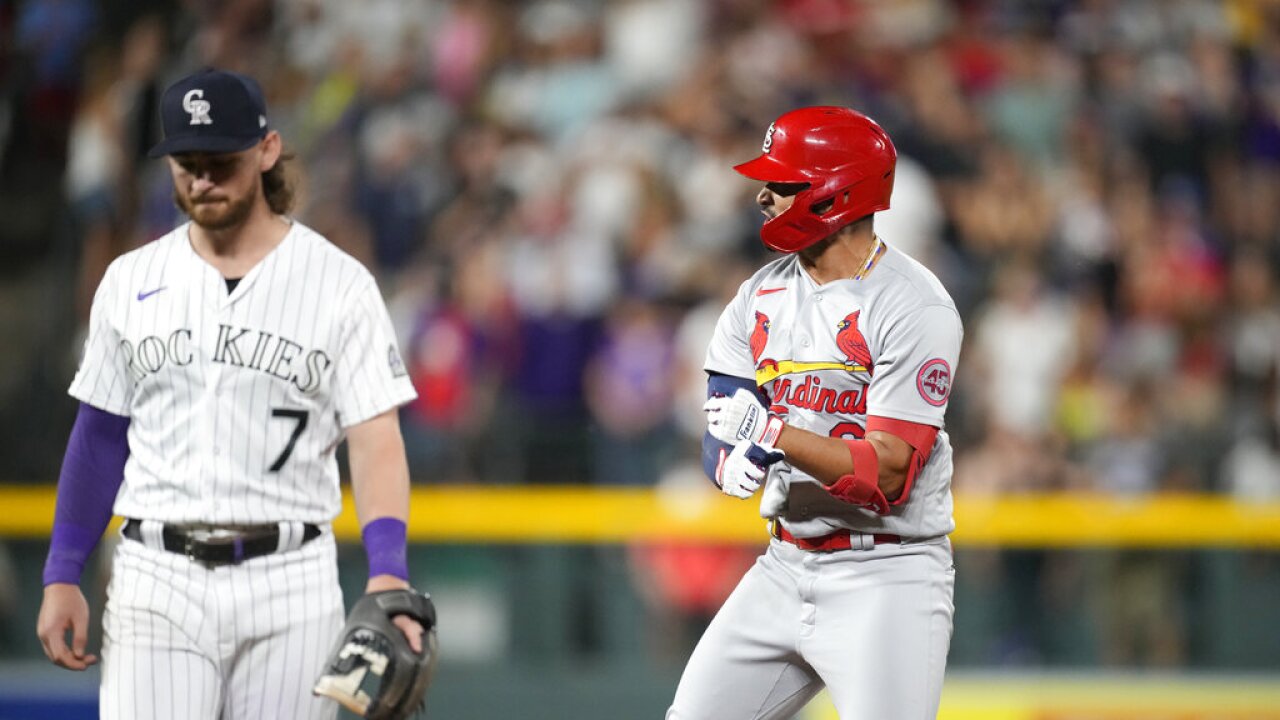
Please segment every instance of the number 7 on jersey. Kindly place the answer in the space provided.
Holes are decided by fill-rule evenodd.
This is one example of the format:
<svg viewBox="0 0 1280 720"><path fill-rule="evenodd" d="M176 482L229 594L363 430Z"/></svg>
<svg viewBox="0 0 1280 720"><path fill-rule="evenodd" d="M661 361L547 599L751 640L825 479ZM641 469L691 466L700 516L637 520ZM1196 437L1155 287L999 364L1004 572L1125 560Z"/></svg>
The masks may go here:
<svg viewBox="0 0 1280 720"><path fill-rule="evenodd" d="M278 457L269 468L269 472L275 473L280 471L292 453L300 436L306 428L309 414L307 410L302 410L282 408L273 408L271 414L277 418L281 417L295 420L296 424L286 445Z"/></svg>

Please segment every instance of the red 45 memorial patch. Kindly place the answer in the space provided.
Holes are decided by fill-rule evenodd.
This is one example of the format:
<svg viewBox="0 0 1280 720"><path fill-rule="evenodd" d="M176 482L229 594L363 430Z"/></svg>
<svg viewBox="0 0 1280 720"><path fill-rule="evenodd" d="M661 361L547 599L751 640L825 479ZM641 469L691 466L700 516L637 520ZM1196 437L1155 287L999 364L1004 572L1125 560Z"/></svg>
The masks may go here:
<svg viewBox="0 0 1280 720"><path fill-rule="evenodd" d="M943 406L947 401L951 385L951 371L947 362L939 357L926 362L922 365L917 377L917 387L923 399L931 405L936 406Z"/></svg>

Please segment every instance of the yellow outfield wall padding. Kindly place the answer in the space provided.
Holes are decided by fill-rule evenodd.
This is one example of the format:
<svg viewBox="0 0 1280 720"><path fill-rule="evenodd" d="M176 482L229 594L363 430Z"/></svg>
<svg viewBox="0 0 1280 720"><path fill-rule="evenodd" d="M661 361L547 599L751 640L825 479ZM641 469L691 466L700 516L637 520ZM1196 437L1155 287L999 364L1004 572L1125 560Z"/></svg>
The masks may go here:
<svg viewBox="0 0 1280 720"><path fill-rule="evenodd" d="M672 490L573 486L504 487L451 486L413 488L408 536L415 542L474 544L509 543L603 543L686 540L763 543L768 534L755 501L745 502L723 496L712 488ZM984 497L962 495L956 498L954 542L961 547L1009 547L1074 548L1096 546L1125 547L1187 547L1280 548L1280 501L1249 503L1209 494L1165 494L1132 498L1066 493ZM0 485L0 536L39 538L49 535L55 500L54 486ZM352 541L360 536L349 491L334 526L339 538Z"/></svg>
<svg viewBox="0 0 1280 720"><path fill-rule="evenodd" d="M1280 720L1280 676L1209 677L1197 675L1145 675L1130 673L1089 672L1080 675L1052 674L1041 676L984 676L963 672L950 673L945 680L938 720ZM820 696L803 711L801 720L839 720L828 697Z"/></svg>

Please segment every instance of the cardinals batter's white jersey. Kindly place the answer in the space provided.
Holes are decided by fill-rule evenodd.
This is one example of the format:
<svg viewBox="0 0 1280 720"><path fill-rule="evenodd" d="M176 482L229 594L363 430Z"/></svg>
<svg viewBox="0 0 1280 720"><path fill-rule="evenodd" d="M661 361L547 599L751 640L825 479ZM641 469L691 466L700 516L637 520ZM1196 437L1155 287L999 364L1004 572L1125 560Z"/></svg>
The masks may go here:
<svg viewBox="0 0 1280 720"><path fill-rule="evenodd" d="M287 520L324 524L340 513L341 500L335 450L347 429L416 397L401 359L390 319L374 279L363 266L307 227L295 221L285 238L229 292L223 276L194 252L186 223L163 237L113 261L100 285L93 306L84 359L69 392L81 401L111 413L130 417L128 460L115 514L167 523L260 524Z"/></svg>
<svg viewBox="0 0 1280 720"><path fill-rule="evenodd" d="M755 380L790 425L826 436L862 438L869 415L941 427L961 344L963 330L953 302L936 277L914 259L883 244L884 255L867 276L818 285L801 266L798 255L789 255L767 265L743 284L720 318L704 364L706 371ZM929 460L917 474L903 501L886 516L833 498L814 478L783 463L770 476L762 492L761 515L778 519L797 537L814 537L841 528L913 538L939 537L953 531L951 488L952 452L946 432L939 430Z"/></svg>

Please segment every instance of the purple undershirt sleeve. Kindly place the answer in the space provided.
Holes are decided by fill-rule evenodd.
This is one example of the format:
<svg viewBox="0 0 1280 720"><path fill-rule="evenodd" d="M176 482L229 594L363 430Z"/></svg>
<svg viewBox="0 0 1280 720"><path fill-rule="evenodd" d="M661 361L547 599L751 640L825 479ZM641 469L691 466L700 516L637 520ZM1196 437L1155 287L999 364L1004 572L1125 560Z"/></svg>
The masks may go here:
<svg viewBox="0 0 1280 720"><path fill-rule="evenodd" d="M127 436L130 419L81 403L68 443L58 483L55 513L50 546L43 573L43 584L60 583L78 584L86 561L99 541L110 520L115 499L123 480L124 467L129 455Z"/></svg>
<svg viewBox="0 0 1280 720"><path fill-rule="evenodd" d="M407 565L407 527L404 521L391 517L380 517L366 524L362 530L362 538L369 564L369 578L386 573L407 581L409 577Z"/></svg>

